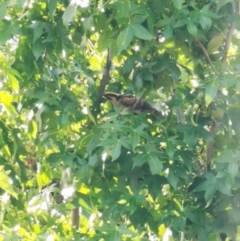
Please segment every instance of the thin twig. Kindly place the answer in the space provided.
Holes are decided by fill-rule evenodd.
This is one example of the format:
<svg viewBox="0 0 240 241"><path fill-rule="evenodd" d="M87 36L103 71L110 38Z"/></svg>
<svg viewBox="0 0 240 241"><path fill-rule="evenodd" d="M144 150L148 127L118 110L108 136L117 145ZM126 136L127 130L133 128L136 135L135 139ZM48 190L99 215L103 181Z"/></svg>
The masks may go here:
<svg viewBox="0 0 240 241"><path fill-rule="evenodd" d="M101 81L100 80L100 85L98 91L98 97L99 101L101 99L104 92L106 86L110 78L110 71L112 62L111 59L111 54L109 48L107 54L106 64L104 68L104 69Z"/></svg>
<svg viewBox="0 0 240 241"><path fill-rule="evenodd" d="M131 109L134 110L135 108L138 104L139 102L140 104L140 100L141 102L143 98L146 93L146 89L141 96L141 97L137 99L137 100Z"/></svg>
<svg viewBox="0 0 240 241"><path fill-rule="evenodd" d="M211 67L212 71L217 75L219 75L219 74L214 67L210 58L207 52L207 51L200 41L197 39L195 39L195 41L197 44L201 49L207 61Z"/></svg>

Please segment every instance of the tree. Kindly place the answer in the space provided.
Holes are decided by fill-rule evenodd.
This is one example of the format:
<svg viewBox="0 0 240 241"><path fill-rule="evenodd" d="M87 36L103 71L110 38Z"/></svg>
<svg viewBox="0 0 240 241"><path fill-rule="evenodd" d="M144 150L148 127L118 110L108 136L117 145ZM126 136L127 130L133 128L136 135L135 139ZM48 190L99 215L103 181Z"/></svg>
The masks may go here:
<svg viewBox="0 0 240 241"><path fill-rule="evenodd" d="M228 238L234 240L239 236L240 216L239 198L240 194L239 180L240 140L240 106L239 1L227 0L184 1L178 0L137 0L94 1L80 0L6 1L2 0L0 11L0 66L1 84L0 95L1 111L0 134L1 240L163 240L224 240ZM101 97L104 91L133 94L143 98L162 113L162 118L142 112L137 115L114 108Z"/></svg>

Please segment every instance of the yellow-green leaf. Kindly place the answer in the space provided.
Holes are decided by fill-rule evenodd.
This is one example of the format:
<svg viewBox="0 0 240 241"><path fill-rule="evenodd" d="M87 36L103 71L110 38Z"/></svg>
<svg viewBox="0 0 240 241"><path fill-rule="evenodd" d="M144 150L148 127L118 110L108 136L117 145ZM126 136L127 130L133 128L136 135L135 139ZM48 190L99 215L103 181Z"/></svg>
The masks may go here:
<svg viewBox="0 0 240 241"><path fill-rule="evenodd" d="M222 46L223 38L224 37L223 33L221 33L213 37L210 41L207 46L207 51L210 55L211 54L215 52L219 49L220 46Z"/></svg>
<svg viewBox="0 0 240 241"><path fill-rule="evenodd" d="M28 125L28 134L30 138L36 138L38 129L37 128L37 124L35 120L31 120Z"/></svg>

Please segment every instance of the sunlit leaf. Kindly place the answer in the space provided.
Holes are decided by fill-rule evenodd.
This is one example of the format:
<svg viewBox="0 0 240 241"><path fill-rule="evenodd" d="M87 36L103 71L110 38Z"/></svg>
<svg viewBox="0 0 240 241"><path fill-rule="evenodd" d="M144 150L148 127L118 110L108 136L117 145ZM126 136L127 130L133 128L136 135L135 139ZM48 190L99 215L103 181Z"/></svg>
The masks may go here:
<svg viewBox="0 0 240 241"><path fill-rule="evenodd" d="M11 85L11 86L14 91L18 91L19 89L19 84L17 79L13 74L9 73L6 75L8 75Z"/></svg>
<svg viewBox="0 0 240 241"><path fill-rule="evenodd" d="M8 177L8 173L4 171L2 167L1 166L0 175L0 187L9 194L11 195L17 199L17 194L14 190L12 186L10 178Z"/></svg>
<svg viewBox="0 0 240 241"><path fill-rule="evenodd" d="M77 5L73 4L74 3L70 3L64 12L62 17L63 21L63 23L66 27L67 29L70 21L71 22L75 16L77 11Z"/></svg>
<svg viewBox="0 0 240 241"><path fill-rule="evenodd" d="M31 120L28 125L28 132L31 138L36 138L38 129L37 128L37 124L35 120Z"/></svg>

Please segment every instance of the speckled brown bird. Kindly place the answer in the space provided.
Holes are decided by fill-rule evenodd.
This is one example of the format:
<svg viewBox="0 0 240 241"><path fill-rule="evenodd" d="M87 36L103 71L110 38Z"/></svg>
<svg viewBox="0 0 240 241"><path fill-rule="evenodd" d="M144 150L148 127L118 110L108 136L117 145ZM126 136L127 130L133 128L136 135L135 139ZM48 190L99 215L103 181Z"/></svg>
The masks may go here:
<svg viewBox="0 0 240 241"><path fill-rule="evenodd" d="M133 95L129 94L120 94L113 92L107 92L102 95L113 105L122 110L124 109L128 109L132 111L133 113L146 112L155 114L159 114L159 112L148 103L137 97Z"/></svg>

